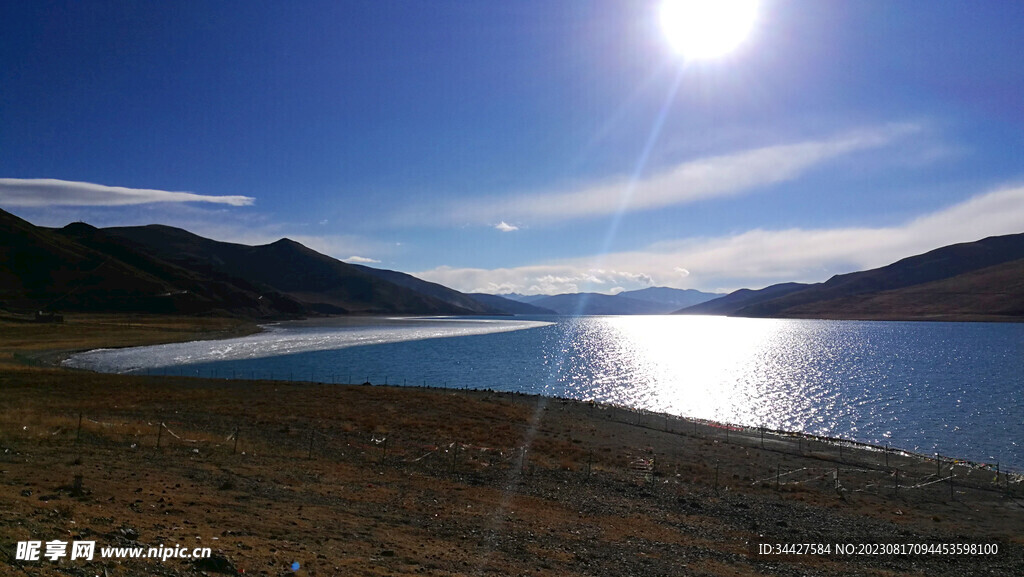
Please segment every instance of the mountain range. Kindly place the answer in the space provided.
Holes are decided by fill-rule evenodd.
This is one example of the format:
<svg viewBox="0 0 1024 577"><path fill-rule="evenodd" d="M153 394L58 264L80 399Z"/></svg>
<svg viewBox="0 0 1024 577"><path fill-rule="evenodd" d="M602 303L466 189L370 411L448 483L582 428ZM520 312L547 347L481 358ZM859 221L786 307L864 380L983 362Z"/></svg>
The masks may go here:
<svg viewBox="0 0 1024 577"><path fill-rule="evenodd" d="M291 318L315 315L358 314L466 315L547 314L704 314L758 317L858 319L961 320L1024 321L1024 234L1000 236L944 247L875 269L839 275L817 284L784 283L757 290L742 289L725 295L657 286L610 295L591 293L548 295L509 295L467 294L403 273L341 262L287 238L260 247L217 241L177 228L160 225L102 228L76 222L59 229L38 227L0 209L0 308L9 311L87 311L241 315L252 318Z"/></svg>
<svg viewBox="0 0 1024 577"><path fill-rule="evenodd" d="M518 300L533 306L546 308L563 315L639 315L666 314L688 306L694 305L720 297L721 294L703 292L691 289L678 289L666 287L650 287L643 289L623 292L613 295L607 295L599 293L570 293L554 295L523 295L515 294L501 295L511 300Z"/></svg>
<svg viewBox="0 0 1024 577"><path fill-rule="evenodd" d="M448 315L510 314L492 304L486 305L456 291L394 271L385 271L343 263L286 238L260 247L211 240L181 229L159 225L99 229L84 223L74 223L59 229L40 228L0 210L0 308L15 311L47 310L175 313L222 313L258 318L283 318L325 314L415 314Z"/></svg>

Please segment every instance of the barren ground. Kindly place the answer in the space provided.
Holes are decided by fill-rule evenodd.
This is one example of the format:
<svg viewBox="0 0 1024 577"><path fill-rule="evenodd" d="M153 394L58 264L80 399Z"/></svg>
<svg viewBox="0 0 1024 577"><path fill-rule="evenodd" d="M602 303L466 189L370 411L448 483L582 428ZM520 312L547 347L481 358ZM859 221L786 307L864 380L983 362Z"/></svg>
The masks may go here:
<svg viewBox="0 0 1024 577"><path fill-rule="evenodd" d="M288 575L299 562L298 575L801 575L1024 575L1024 488L1018 479L984 467L788 435L733 428L577 402L480 391L110 375L64 370L47 365L61 351L213 337L255 330L251 325L226 319L113 318L83 315L58 326L0 320L0 575L192 575L207 574ZM205 563L177 560L14 561L17 541L95 540L98 546L211 547L216 557ZM838 543L945 543L998 544L997 555L845 555L834 550ZM753 554L755 543L831 543L830 554L772 557Z"/></svg>

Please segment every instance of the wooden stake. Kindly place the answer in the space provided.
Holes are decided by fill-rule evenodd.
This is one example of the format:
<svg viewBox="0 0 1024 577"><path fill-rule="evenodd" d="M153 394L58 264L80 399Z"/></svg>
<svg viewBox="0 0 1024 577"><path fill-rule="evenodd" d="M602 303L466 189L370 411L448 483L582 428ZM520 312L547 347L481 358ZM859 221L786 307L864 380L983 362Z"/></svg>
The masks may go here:
<svg viewBox="0 0 1024 577"><path fill-rule="evenodd" d="M80 440L81 427L82 423L83 415L80 411L77 429L76 433L75 444L79 444ZM997 477L998 479L998 474Z"/></svg>
<svg viewBox="0 0 1024 577"><path fill-rule="evenodd" d="M315 435L315 430L311 428L310 435L310 440L308 454L308 459L312 459L313 450Z"/></svg>
<svg viewBox="0 0 1024 577"><path fill-rule="evenodd" d="M163 426L164 426L162 422L158 424L158 436L157 443L156 447L159 449L160 447L162 434Z"/></svg>
<svg viewBox="0 0 1024 577"><path fill-rule="evenodd" d="M239 438L239 434L240 430L237 426L236 428L234 436L233 454L237 453L237 447Z"/></svg>

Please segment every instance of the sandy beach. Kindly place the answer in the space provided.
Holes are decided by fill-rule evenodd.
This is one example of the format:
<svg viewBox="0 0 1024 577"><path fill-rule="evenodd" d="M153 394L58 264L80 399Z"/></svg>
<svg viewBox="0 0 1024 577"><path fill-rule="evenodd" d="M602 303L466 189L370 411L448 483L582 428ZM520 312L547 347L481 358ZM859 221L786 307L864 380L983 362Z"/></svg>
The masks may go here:
<svg viewBox="0 0 1024 577"><path fill-rule="evenodd" d="M0 574L15 575L681 575L1010 575L1024 573L1024 491L1020 477L986 466L795 435L694 421L581 402L487 391L487 382L474 391L395 387L97 374L56 368L53 361L68 351L245 334L257 327L232 319L81 316L53 326L0 319ZM200 561L173 559L15 560L17 541L95 540L98 547L210 547L214 557Z"/></svg>

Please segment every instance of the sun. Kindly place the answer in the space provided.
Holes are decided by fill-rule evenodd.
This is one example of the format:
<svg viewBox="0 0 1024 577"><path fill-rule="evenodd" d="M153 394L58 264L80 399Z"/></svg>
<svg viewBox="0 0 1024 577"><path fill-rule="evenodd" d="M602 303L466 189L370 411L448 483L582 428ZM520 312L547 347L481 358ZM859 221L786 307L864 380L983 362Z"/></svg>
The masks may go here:
<svg viewBox="0 0 1024 577"><path fill-rule="evenodd" d="M676 52L688 60L711 59L723 56L732 51L747 38L754 26L758 11L758 0L663 0L660 9L660 22L665 36Z"/></svg>

